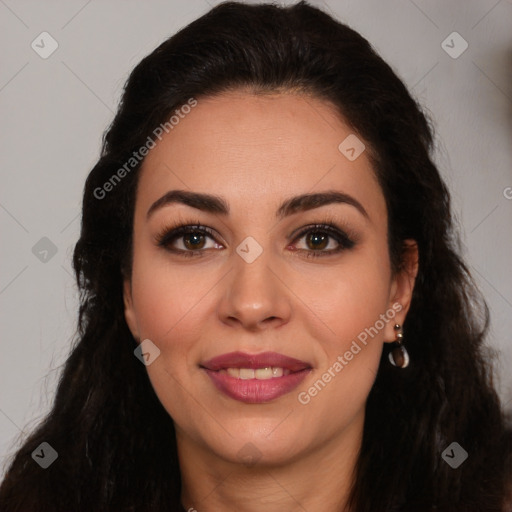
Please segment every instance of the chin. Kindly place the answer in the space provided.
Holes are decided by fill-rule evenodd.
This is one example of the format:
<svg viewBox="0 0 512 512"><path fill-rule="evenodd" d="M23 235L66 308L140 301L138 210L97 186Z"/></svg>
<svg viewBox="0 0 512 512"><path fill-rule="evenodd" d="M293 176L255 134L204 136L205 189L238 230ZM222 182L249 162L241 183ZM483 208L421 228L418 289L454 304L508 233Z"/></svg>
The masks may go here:
<svg viewBox="0 0 512 512"><path fill-rule="evenodd" d="M276 427L279 423L264 421L257 422L253 421L243 427L234 428L231 436L225 433L222 439L202 439L218 456L231 463L243 464L249 467L279 466L291 462L300 456L315 439L299 429L292 430Z"/></svg>

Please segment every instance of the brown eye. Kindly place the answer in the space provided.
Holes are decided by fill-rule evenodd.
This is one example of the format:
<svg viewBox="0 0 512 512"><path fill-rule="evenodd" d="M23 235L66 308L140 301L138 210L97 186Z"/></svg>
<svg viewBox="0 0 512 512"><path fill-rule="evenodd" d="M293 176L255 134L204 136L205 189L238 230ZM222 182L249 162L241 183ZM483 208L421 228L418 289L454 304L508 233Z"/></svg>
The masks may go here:
<svg viewBox="0 0 512 512"><path fill-rule="evenodd" d="M321 232L317 231L312 231L306 235L306 242L309 248L313 250L322 250L327 246L329 241L330 235L326 235Z"/></svg>
<svg viewBox="0 0 512 512"><path fill-rule="evenodd" d="M205 243L205 235L197 233L193 233L189 234L182 235L183 244L187 249L192 250L202 249Z"/></svg>
<svg viewBox="0 0 512 512"><path fill-rule="evenodd" d="M314 225L305 229L297 236L295 240L304 239L305 248L297 248L302 252L304 252L307 257L326 256L332 255L355 246L355 242L348 237L348 235L335 226L327 225ZM330 247L332 245L331 240L334 241L334 246Z"/></svg>
<svg viewBox="0 0 512 512"><path fill-rule="evenodd" d="M204 227L200 225L183 225L176 228L166 228L163 232L156 236L156 240L158 245L172 252L178 253L186 256L197 255L203 252L207 249L216 248L222 248L222 245L218 244L209 228ZM208 240L212 242L210 246L207 246Z"/></svg>

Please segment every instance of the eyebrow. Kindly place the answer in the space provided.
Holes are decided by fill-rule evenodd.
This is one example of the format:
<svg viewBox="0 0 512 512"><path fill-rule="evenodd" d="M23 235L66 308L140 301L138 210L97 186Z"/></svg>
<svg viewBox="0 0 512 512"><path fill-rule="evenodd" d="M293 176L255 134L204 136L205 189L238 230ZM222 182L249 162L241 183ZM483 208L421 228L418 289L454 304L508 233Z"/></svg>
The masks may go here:
<svg viewBox="0 0 512 512"><path fill-rule="evenodd" d="M326 205L336 203L348 204L356 208L365 218L369 220L369 216L362 204L353 197L347 194L332 190L322 192L305 194L289 198L281 204L276 213L276 218L280 219L296 213L300 211L305 211ZM206 212L224 215L229 215L230 211L229 205L222 197L210 194L194 192L183 190L171 190L153 203L146 214L148 220L152 214L159 209L170 204L177 203L183 204L200 210Z"/></svg>

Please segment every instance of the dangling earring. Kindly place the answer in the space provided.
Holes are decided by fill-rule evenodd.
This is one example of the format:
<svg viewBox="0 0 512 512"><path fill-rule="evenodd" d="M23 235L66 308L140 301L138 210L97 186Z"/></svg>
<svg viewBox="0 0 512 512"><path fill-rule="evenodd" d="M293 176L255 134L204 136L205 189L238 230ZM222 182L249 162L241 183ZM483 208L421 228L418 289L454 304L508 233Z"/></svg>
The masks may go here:
<svg viewBox="0 0 512 512"><path fill-rule="evenodd" d="M401 325L395 324L394 328L396 332L396 339L393 343L391 350L388 355L389 361L395 366L401 368L406 368L409 363L409 355L407 351L403 345L403 334Z"/></svg>

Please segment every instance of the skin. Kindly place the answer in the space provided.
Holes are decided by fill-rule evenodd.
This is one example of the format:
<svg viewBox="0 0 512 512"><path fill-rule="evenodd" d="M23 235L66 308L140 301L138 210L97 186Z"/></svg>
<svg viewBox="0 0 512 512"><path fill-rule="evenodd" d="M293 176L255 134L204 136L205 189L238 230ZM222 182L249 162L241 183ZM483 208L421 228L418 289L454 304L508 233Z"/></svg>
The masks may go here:
<svg viewBox="0 0 512 512"><path fill-rule="evenodd" d="M417 248L410 242L403 271L393 276L388 255L386 204L365 151L352 163L337 148L352 131L329 102L296 93L255 94L240 90L198 100L198 104L147 154L141 170L135 206L132 273L124 285L125 316L133 336L139 341L149 339L161 350L159 357L146 368L155 392L174 421L182 481L182 502L186 510L210 511L262 511L344 510L362 435L365 402L374 381L384 343L396 340L393 324L403 324L410 303L417 267ZM313 369L299 388L269 403L247 404L229 398L217 390L199 364L215 356L237 350L253 353L275 351L310 363ZM174 220L212 227L216 240L205 237L202 256L183 257L158 246L154 237ZM354 339L398 302L402 308L356 356L305 406L298 401L299 392L308 390L350 347ZM298 194L335 190L351 195L364 206L368 219L350 204L335 203L296 213L277 222L275 212L282 201ZM183 204L170 204L145 217L152 203L173 188L222 195L231 208L228 216L204 212ZM328 247L304 237L290 238L291 232L328 219L357 238L355 247L322 257L306 258L306 252L335 249L339 243L329 237ZM249 265L235 250L248 235L254 238L264 251ZM256 459L255 464L246 464L238 452L250 442ZM174 239L174 248L191 251L190 237Z"/></svg>

